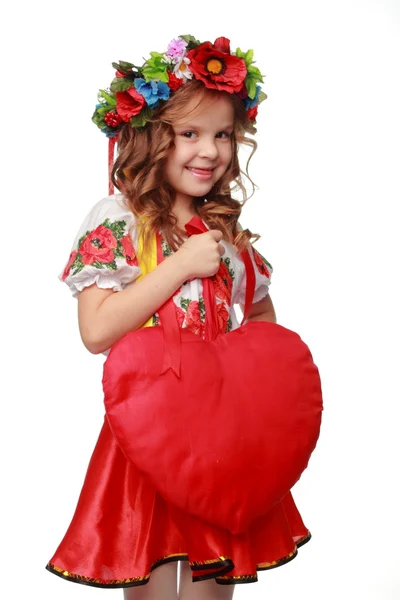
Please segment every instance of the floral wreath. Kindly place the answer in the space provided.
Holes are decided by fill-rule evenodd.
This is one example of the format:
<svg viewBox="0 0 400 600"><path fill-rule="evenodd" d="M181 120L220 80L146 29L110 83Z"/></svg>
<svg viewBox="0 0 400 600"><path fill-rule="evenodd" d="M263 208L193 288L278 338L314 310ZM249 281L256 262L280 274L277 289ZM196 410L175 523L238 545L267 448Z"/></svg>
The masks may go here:
<svg viewBox="0 0 400 600"><path fill-rule="evenodd" d="M232 94L236 93L243 101L250 121L255 123L259 104L268 97L258 84L264 82L260 71L253 63L253 49L243 53L239 47L234 54L230 51L230 40L224 37L217 38L213 44L209 41L201 43L190 35L182 35L170 42L165 53L152 52L141 68L124 61L112 64L117 73L108 90L99 90L98 101L92 120L110 140L116 141L120 129L126 123L141 130L152 117L154 110L163 102L167 101L173 92L192 79L202 81L207 88L225 91Z"/></svg>

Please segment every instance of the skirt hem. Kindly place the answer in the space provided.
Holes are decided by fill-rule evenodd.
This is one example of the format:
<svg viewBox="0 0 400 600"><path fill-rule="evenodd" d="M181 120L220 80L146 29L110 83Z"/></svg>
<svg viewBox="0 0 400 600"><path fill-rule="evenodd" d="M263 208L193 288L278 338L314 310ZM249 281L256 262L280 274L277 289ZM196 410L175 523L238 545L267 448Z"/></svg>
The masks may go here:
<svg viewBox="0 0 400 600"><path fill-rule="evenodd" d="M172 562L185 561L189 560L187 554L173 554L156 561L152 565L148 574L142 577L138 577L116 580L102 580L72 573L53 564L48 563L45 568L50 572L66 580L94 587L107 588L127 588L147 584L150 578L151 572L164 564ZM229 572L236 568L233 562L230 558L224 557L221 557L200 563L189 563L193 572L193 582L214 578L219 585L231 585L258 582L257 573L237 576L229 576ZM272 562L259 563L255 566L257 571L263 571L282 566L295 558L298 553L298 549L309 541L312 537L310 532L296 542L293 551L283 557ZM201 570L203 575L196 575L196 570ZM203 573L209 569L213 570L209 573Z"/></svg>

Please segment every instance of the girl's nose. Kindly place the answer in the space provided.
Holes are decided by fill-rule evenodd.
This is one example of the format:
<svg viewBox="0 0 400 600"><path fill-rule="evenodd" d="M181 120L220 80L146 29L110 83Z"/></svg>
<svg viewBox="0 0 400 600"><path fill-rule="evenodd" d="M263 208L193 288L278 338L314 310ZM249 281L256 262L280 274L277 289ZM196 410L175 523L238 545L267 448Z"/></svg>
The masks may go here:
<svg viewBox="0 0 400 600"><path fill-rule="evenodd" d="M218 154L218 149L215 142L215 138L204 137L201 141L200 147L198 153L199 157L211 159L217 158Z"/></svg>

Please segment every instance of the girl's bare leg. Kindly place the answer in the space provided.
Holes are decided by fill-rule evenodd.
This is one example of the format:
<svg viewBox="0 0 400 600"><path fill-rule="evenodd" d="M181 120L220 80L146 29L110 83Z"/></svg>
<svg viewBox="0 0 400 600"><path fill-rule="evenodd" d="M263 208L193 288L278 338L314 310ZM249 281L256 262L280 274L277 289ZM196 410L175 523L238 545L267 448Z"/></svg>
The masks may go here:
<svg viewBox="0 0 400 600"><path fill-rule="evenodd" d="M151 574L149 582L145 585L127 588L124 589L124 600L177 600L177 563L168 563L156 568Z"/></svg>
<svg viewBox="0 0 400 600"><path fill-rule="evenodd" d="M192 570L187 562L182 562L180 566L179 600L232 600L235 585L220 585L216 583L214 579L207 580L193 583L192 578Z"/></svg>

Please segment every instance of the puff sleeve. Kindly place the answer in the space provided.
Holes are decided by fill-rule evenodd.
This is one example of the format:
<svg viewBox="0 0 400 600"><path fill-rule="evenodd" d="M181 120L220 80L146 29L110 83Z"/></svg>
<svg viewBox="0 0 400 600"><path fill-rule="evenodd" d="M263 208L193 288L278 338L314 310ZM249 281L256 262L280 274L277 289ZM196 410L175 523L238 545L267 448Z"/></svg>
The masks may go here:
<svg viewBox="0 0 400 600"><path fill-rule="evenodd" d="M76 236L67 264L58 278L67 284L75 298L84 288L96 283L99 288L117 291L122 291L127 284L135 280L141 273L137 259L137 241L135 237L134 216L123 201L123 197L119 195L114 195L103 199L93 207L82 224Z"/></svg>
<svg viewBox="0 0 400 600"><path fill-rule="evenodd" d="M255 290L253 300L253 304L261 300L268 295L271 282L271 276L273 272L273 266L254 248L252 246L249 252L255 273ZM240 279L239 280L234 299L234 304L245 304L246 280L246 275L244 265L241 261L242 271Z"/></svg>

